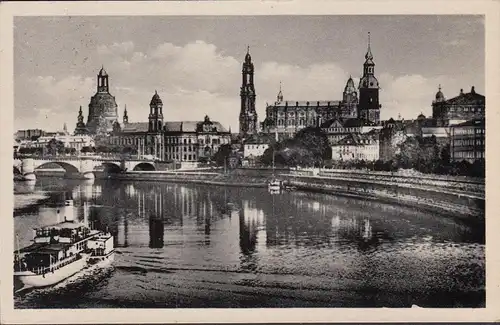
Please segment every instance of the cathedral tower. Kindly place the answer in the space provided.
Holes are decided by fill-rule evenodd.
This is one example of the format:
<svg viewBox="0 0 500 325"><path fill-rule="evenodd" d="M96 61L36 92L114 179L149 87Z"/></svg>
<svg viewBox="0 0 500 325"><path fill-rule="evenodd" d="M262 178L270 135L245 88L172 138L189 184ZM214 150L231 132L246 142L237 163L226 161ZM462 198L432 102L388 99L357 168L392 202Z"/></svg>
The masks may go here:
<svg viewBox="0 0 500 325"><path fill-rule="evenodd" d="M150 104L150 111L148 119L149 120L149 124L148 131L152 133L157 133L162 131L163 127L163 117L162 110L163 104L161 99L156 90L155 89L155 93L152 98Z"/></svg>
<svg viewBox="0 0 500 325"><path fill-rule="evenodd" d="M91 99L89 106L89 111L87 124L87 128L90 134L104 134L112 132L114 123L118 120L117 111L117 105L114 97L109 92L109 76L102 66L102 68L97 76L97 92Z"/></svg>
<svg viewBox="0 0 500 325"><path fill-rule="evenodd" d="M254 85L254 68L248 47L242 69L242 85L240 90L241 104L241 108L239 118L239 122L240 126L239 131L240 136L246 137L257 132L257 115L255 107L255 101L256 97Z"/></svg>
<svg viewBox="0 0 500 325"><path fill-rule="evenodd" d="M371 50L370 37L370 33L368 33L368 48L365 57L365 61L363 69L363 74L359 84L359 96L358 117L368 122L379 124L380 122L380 109L381 105L379 103L379 85L378 81L374 75L374 70L375 64L373 61L373 56Z"/></svg>

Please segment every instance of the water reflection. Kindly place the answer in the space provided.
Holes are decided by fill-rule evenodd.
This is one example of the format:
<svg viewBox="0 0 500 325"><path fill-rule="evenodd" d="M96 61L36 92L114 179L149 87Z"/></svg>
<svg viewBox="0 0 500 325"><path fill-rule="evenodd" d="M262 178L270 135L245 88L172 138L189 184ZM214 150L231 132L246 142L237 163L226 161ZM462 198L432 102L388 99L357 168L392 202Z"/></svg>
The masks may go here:
<svg viewBox="0 0 500 325"><path fill-rule="evenodd" d="M115 292L121 290L123 281L131 281L130 286L147 286L144 280L126 272L132 268L144 268L143 277L152 269L149 280L165 282L164 288L204 287L213 280L215 290L221 291L220 283L233 281L229 290L240 284L242 274L263 274L258 280L267 281L268 287L273 287L276 281L281 285L296 285L289 275L300 276L305 288L319 286L318 294L330 293L340 288L344 291L362 290L362 303L372 307L385 287L392 285L403 293L425 287L471 285L470 270L478 270L474 276L476 286L484 284L484 269L480 268L484 260L484 229L469 226L457 220L408 208L312 193L290 192L271 194L266 189L204 186L162 183L100 181L78 182L53 179L39 179L33 190L47 193L48 199L31 212L17 212L14 225L26 244L30 241L32 227L53 223L65 217L78 219L97 229L110 231L114 235L115 245L120 253L113 265L118 269ZM189 275L181 271L161 274L162 268L193 271ZM151 289L144 294L154 301L159 290ZM74 207L70 208L64 205L65 199L73 199ZM114 292L107 289L101 294L105 297ZM287 275L286 279L275 280L277 275ZM169 297L176 296L171 291Z"/></svg>

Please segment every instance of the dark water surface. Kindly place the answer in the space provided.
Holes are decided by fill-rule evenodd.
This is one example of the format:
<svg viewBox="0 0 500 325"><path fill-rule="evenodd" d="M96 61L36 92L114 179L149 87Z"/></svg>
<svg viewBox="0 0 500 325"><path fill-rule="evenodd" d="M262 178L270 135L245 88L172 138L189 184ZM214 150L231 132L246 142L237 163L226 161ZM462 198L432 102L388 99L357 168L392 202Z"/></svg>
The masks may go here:
<svg viewBox="0 0 500 325"><path fill-rule="evenodd" d="M46 192L50 197L43 203L16 211L14 220L20 246L29 245L33 227L54 223L56 219L56 209L61 209L66 195L74 198L74 218L88 220L93 227L113 232L117 249L113 266L85 270L53 287L16 293L15 308L92 308L145 307L149 308L232 307L409 307L414 304L423 307L485 307L485 290L484 226L469 225L454 218L398 206L313 193L294 192L272 195L263 189L161 183L96 181L80 182L51 178L37 180L34 192ZM27 191L17 183L15 191Z"/></svg>

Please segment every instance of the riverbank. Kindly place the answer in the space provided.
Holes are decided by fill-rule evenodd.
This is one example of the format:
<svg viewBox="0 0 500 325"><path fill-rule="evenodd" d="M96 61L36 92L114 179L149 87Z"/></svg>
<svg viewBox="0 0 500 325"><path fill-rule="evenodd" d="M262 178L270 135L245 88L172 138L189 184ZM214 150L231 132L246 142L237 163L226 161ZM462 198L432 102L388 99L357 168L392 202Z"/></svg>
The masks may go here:
<svg viewBox="0 0 500 325"><path fill-rule="evenodd" d="M340 196L350 197L358 199L378 201L403 205L451 215L483 224L485 204L484 194L479 193L475 190L468 190L464 188L458 189L455 182L448 187L444 186L433 186L429 184L408 184L404 178L388 181L372 179L336 177L303 176L287 174L279 174L279 177L287 183L302 191L308 191ZM246 176L239 171L226 174L222 174L214 172L192 172L131 172L109 176L113 179L140 181L162 181L182 183L191 183L222 186L260 187L265 188L272 176L266 174Z"/></svg>
<svg viewBox="0 0 500 325"><path fill-rule="evenodd" d="M26 208L35 205L49 197L47 194L43 193L20 193L14 195L14 210Z"/></svg>

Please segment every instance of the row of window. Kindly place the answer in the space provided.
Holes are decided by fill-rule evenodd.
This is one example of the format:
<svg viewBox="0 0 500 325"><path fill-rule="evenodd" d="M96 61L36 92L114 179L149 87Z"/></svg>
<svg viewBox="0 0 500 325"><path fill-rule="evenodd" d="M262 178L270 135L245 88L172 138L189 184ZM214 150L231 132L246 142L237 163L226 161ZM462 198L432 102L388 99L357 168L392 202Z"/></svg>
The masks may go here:
<svg viewBox="0 0 500 325"><path fill-rule="evenodd" d="M481 151L480 152L468 151L464 152L460 151L458 152L454 152L454 158L485 158L485 152Z"/></svg>
<svg viewBox="0 0 500 325"><path fill-rule="evenodd" d="M463 140L459 139L461 140L454 140L453 142L454 146L473 146L474 144L477 146L483 145L485 144L485 140L483 139L476 139L478 140L470 139Z"/></svg>
<svg viewBox="0 0 500 325"><path fill-rule="evenodd" d="M482 112L484 111L484 107L450 107L449 111L452 112Z"/></svg>
<svg viewBox="0 0 500 325"><path fill-rule="evenodd" d="M262 144L260 145L244 145L249 149L267 149L268 147L268 145L266 144Z"/></svg>
<svg viewBox="0 0 500 325"><path fill-rule="evenodd" d="M481 134L485 134L485 129L475 128L456 128L453 133L455 134L453 135L464 135Z"/></svg>
<svg viewBox="0 0 500 325"><path fill-rule="evenodd" d="M196 155L187 154L181 155L177 154L175 155L167 155L167 159L174 160L175 160L179 161L181 157L182 159L182 161L195 161L197 160Z"/></svg>

